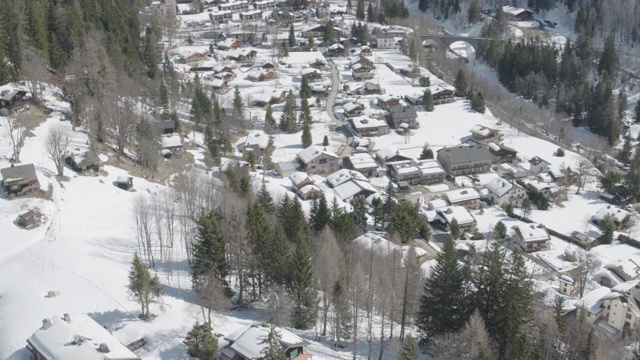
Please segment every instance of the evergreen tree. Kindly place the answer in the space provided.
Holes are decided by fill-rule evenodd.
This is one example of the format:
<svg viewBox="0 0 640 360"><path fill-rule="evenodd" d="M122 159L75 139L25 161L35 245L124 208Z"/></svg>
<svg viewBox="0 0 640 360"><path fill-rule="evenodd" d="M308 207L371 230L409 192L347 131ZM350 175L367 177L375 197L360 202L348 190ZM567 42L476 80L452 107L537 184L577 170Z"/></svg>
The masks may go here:
<svg viewBox="0 0 640 360"><path fill-rule="evenodd" d="M554 305L555 319L558 330L560 333L564 333L564 332L566 328L566 321L564 315L564 306L565 298L561 296L557 296Z"/></svg>
<svg viewBox="0 0 640 360"><path fill-rule="evenodd" d="M617 157L619 161L626 165L630 163L631 158L633 149L632 146L632 142L630 136L625 136L625 137L623 146Z"/></svg>
<svg viewBox="0 0 640 360"><path fill-rule="evenodd" d="M418 213L417 207L405 200L401 200L394 208L388 217L388 232L391 234L397 234L403 244L405 244L414 239L421 229L422 221Z"/></svg>
<svg viewBox="0 0 640 360"><path fill-rule="evenodd" d="M374 22L375 20L375 15L372 3L370 1L367 8L367 21L370 22Z"/></svg>
<svg viewBox="0 0 640 360"><path fill-rule="evenodd" d="M523 217L525 217L525 218L530 214L531 210L531 202L529 198L527 197L525 197L522 203Z"/></svg>
<svg viewBox="0 0 640 360"><path fill-rule="evenodd" d="M365 19L365 12L364 1L362 0L358 0L357 2L356 13L355 15L358 20L364 21Z"/></svg>
<svg viewBox="0 0 640 360"><path fill-rule="evenodd" d="M322 145L326 147L327 146L329 146L329 140L327 135L325 135L323 139L323 141Z"/></svg>
<svg viewBox="0 0 640 360"><path fill-rule="evenodd" d="M334 40L335 36L335 31L333 26L333 22L330 20L326 23L326 27L325 32L323 36L323 41L328 45L332 44Z"/></svg>
<svg viewBox="0 0 640 360"><path fill-rule="evenodd" d="M286 99L284 107L283 112L280 117L280 125L281 129L287 133L292 133L296 131L297 120L295 114L295 99L292 94L289 94Z"/></svg>
<svg viewBox="0 0 640 360"><path fill-rule="evenodd" d="M424 287L424 292L421 298L416 323L423 340L428 341L437 336L452 332L456 332L464 326L470 314L471 305L468 300L467 287L465 283L465 277L458 261L453 238L448 235L443 245L442 251L437 255L436 264L432 269Z"/></svg>
<svg viewBox="0 0 640 360"><path fill-rule="evenodd" d="M240 124L243 124L245 120L244 109L244 101L243 101L241 92L239 91L239 87L236 85L234 93L233 103L234 119L236 121Z"/></svg>
<svg viewBox="0 0 640 360"><path fill-rule="evenodd" d="M286 360L287 358L282 345L280 341L281 336L273 324L269 324L269 332L266 338L265 338L259 343L268 345L262 350L260 360Z"/></svg>
<svg viewBox="0 0 640 360"><path fill-rule="evenodd" d="M284 229L280 224L276 224L270 234L266 248L263 252L263 264L267 280L273 283L281 285L286 285L289 280L291 265L291 259L289 247Z"/></svg>
<svg viewBox="0 0 640 360"><path fill-rule="evenodd" d="M423 107L425 111L430 112L434 111L434 102L433 97L431 91L428 89L424 91L422 100L423 104Z"/></svg>
<svg viewBox="0 0 640 360"><path fill-rule="evenodd" d="M425 144L419 158L420 160L433 159L434 157L433 150L427 145L429 144Z"/></svg>
<svg viewBox="0 0 640 360"><path fill-rule="evenodd" d="M618 95L617 99L618 119L619 121L623 121L625 117L626 108L628 104L628 100L625 92L624 89L620 89Z"/></svg>
<svg viewBox="0 0 640 360"><path fill-rule="evenodd" d="M450 231L451 235L454 240L459 240L461 235L461 230L457 220L454 218L451 222L449 228L450 226Z"/></svg>
<svg viewBox="0 0 640 360"><path fill-rule="evenodd" d="M226 261L224 237L219 227L215 211L209 211L201 214L197 221L196 236L193 248L191 270L194 290L199 292L199 288L204 285L200 281L208 275L213 275L226 284L225 279L228 274L229 269Z"/></svg>
<svg viewBox="0 0 640 360"><path fill-rule="evenodd" d="M331 296L334 310L334 326L333 324L334 332L334 341L340 342L351 338L352 330L352 316L348 300L346 296L344 286L340 279L334 283Z"/></svg>
<svg viewBox="0 0 640 360"><path fill-rule="evenodd" d="M183 342L187 349L187 354L192 357L202 360L214 360L217 358L218 344L217 338L213 335L209 324L199 324L197 321L188 333L184 341Z"/></svg>
<svg viewBox="0 0 640 360"><path fill-rule="evenodd" d="M300 94L299 94L301 99L307 99L311 97L312 95L311 87L310 86L307 78L303 77L301 81Z"/></svg>
<svg viewBox="0 0 640 360"><path fill-rule="evenodd" d="M313 119L311 115L311 112L307 98L302 98L301 103L301 112L299 118L299 123L302 125L308 124L310 125L313 121Z"/></svg>
<svg viewBox="0 0 640 360"><path fill-rule="evenodd" d="M598 222L598 224L602 231L602 233L598 239L599 244L611 244L613 239L614 233L616 226L610 214L607 214L603 219Z"/></svg>
<svg viewBox="0 0 640 360"><path fill-rule="evenodd" d="M581 354L581 359L586 360L595 360L596 358L596 346L594 338L593 330L590 330L587 336L587 341L585 346Z"/></svg>
<svg viewBox="0 0 640 360"><path fill-rule="evenodd" d="M287 41L283 41L281 46L282 56L284 57L288 57L289 55L289 46Z"/></svg>
<svg viewBox="0 0 640 360"><path fill-rule="evenodd" d="M129 284L128 289L130 294L141 307L140 319L149 319L150 315L149 305L154 302L157 302L164 291L157 275L152 275L146 265L145 266L136 251L134 255L131 268L128 276L129 280Z"/></svg>
<svg viewBox="0 0 640 360"><path fill-rule="evenodd" d="M331 220L331 212L328 206L325 196L321 193L313 202L310 211L310 220L311 226L316 233L322 231L326 226L330 224Z"/></svg>
<svg viewBox="0 0 640 360"><path fill-rule="evenodd" d="M276 128L276 121L274 117L273 116L273 111L270 103L267 107L265 115L265 129L268 135L269 134L273 134Z"/></svg>
<svg viewBox="0 0 640 360"><path fill-rule="evenodd" d="M634 122L636 123L640 123L640 98L636 103L635 107L634 108Z"/></svg>
<svg viewBox="0 0 640 360"><path fill-rule="evenodd" d="M471 105L472 109L480 113L484 114L485 110L485 105L483 97L481 93L477 92L476 94L472 94L471 97Z"/></svg>
<svg viewBox="0 0 640 360"><path fill-rule="evenodd" d="M290 26L289 30L288 41L288 46L291 48L296 46L296 40L294 28L293 23Z"/></svg>
<svg viewBox="0 0 640 360"><path fill-rule="evenodd" d="M317 293L314 287L314 280L310 253L307 242L306 235L299 232L296 249L293 256L290 290L294 302L291 322L293 327L297 329L309 329L315 324L316 318Z"/></svg>
<svg viewBox="0 0 640 360"><path fill-rule="evenodd" d="M351 214L353 221L355 225L361 225L366 226L366 203L364 198L360 197L355 197L350 202L352 206L353 210Z"/></svg>
<svg viewBox="0 0 640 360"><path fill-rule="evenodd" d="M257 200L263 210L265 214L271 214L275 211L275 207L273 199L270 192L267 190L266 183L262 183L261 189L257 194Z"/></svg>
<svg viewBox="0 0 640 360"><path fill-rule="evenodd" d="M332 206L331 227L335 234L338 240L343 243L346 243L350 241L355 237L356 233L356 228L353 216L339 207L335 198Z"/></svg>
<svg viewBox="0 0 640 360"><path fill-rule="evenodd" d="M418 360L419 354L419 349L416 343L411 335L408 335L403 342L402 347L396 359L397 360Z"/></svg>
<svg viewBox="0 0 640 360"><path fill-rule="evenodd" d="M477 0L470 0L467 15L467 19L469 24L473 24L477 22L481 19L481 8Z"/></svg>
<svg viewBox="0 0 640 360"><path fill-rule="evenodd" d="M600 178L600 185L606 192L610 194L614 194L618 185L621 181L621 177L619 173L615 171L609 170L604 174L604 176Z"/></svg>
<svg viewBox="0 0 640 360"><path fill-rule="evenodd" d="M467 96L468 87L466 77L462 69L459 69L456 76L454 84L456 90L460 95L461 96Z"/></svg>
<svg viewBox="0 0 640 360"><path fill-rule="evenodd" d="M303 126L303 130L301 138L303 148L306 148L312 145L313 143L310 126L309 122L305 122Z"/></svg>
<svg viewBox="0 0 640 360"><path fill-rule="evenodd" d="M501 221L500 221L494 226L493 233L493 239L496 240L500 240L504 239L507 233L507 228L505 224Z"/></svg>
<svg viewBox="0 0 640 360"><path fill-rule="evenodd" d="M615 77L616 69L618 65L618 59L615 47L615 41L613 35L609 35L606 39L602 55L598 63L597 72L602 75L606 73L612 79Z"/></svg>

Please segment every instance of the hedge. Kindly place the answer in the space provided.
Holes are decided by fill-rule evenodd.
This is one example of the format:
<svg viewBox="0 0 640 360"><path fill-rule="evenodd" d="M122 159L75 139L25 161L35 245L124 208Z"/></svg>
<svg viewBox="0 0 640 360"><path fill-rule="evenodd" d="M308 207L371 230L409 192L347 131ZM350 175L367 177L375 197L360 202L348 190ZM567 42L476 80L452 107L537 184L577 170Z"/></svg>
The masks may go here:
<svg viewBox="0 0 640 360"><path fill-rule="evenodd" d="M640 241L637 240L621 234L619 234L618 239L620 242L621 243L629 245L636 248L640 249Z"/></svg>

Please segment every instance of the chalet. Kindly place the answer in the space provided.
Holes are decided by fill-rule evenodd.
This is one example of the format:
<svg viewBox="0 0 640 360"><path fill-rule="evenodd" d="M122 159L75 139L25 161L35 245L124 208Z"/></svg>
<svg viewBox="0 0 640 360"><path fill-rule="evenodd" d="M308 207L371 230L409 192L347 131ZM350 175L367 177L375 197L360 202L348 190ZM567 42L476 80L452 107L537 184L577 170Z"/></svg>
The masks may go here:
<svg viewBox="0 0 640 360"><path fill-rule="evenodd" d="M372 55L372 51L370 47L368 46L362 46L360 50L360 55L363 56L370 56Z"/></svg>
<svg viewBox="0 0 640 360"><path fill-rule="evenodd" d="M273 139L269 135L258 133L254 133L256 134L248 135L247 137L240 147L239 151L243 154L244 158L248 152L252 152L254 154L256 161L260 157L273 142Z"/></svg>
<svg viewBox="0 0 640 360"><path fill-rule="evenodd" d="M309 62L308 65L310 67L317 69L323 69L327 67L327 65L326 61L322 58L317 58L314 60Z"/></svg>
<svg viewBox="0 0 640 360"><path fill-rule="evenodd" d="M231 51L227 54L227 58L234 61L240 62L250 60L256 57L257 53L257 51L253 49L245 48L241 48L243 49L238 49Z"/></svg>
<svg viewBox="0 0 640 360"><path fill-rule="evenodd" d="M371 69L375 69L375 64L368 58L364 56L358 55L351 57L350 60L349 67L353 69L354 66L359 64L361 65L365 65Z"/></svg>
<svg viewBox="0 0 640 360"><path fill-rule="evenodd" d="M275 165L275 169L280 176L284 178L284 177L288 177L297 171L296 167L298 166L297 162L294 162L288 161L286 162L280 162Z"/></svg>
<svg viewBox="0 0 640 360"><path fill-rule="evenodd" d="M161 135L161 153L164 157L168 157L181 156L183 152L183 146L181 136L178 134L170 134L166 135Z"/></svg>
<svg viewBox="0 0 640 360"><path fill-rule="evenodd" d="M228 88L228 84L225 80L218 78L210 78L208 79L203 79L201 82L205 90L214 92L219 93L223 92Z"/></svg>
<svg viewBox="0 0 640 360"><path fill-rule="evenodd" d="M380 84L376 84L371 82L367 82L365 85L364 90L365 94L369 95L374 94L382 94L382 90L380 86Z"/></svg>
<svg viewBox="0 0 640 360"><path fill-rule="evenodd" d="M350 126L354 132L360 136L367 137L384 135L389 133L389 127L386 121L377 119L369 118L365 116L361 117L349 118L349 122Z"/></svg>
<svg viewBox="0 0 640 360"><path fill-rule="evenodd" d="M314 199L323 194L323 192L320 188L315 185L307 185L295 191L302 200L310 200Z"/></svg>
<svg viewBox="0 0 640 360"><path fill-rule="evenodd" d="M353 170L357 171L367 177L371 177L377 175L378 165L372 155L367 153L356 153L344 158L343 163L344 168Z"/></svg>
<svg viewBox="0 0 640 360"><path fill-rule="evenodd" d="M98 156L95 152L91 150L79 152L74 152L67 156L65 160L66 164L70 166L74 171L79 172L83 172L89 170L97 172L99 171L102 164Z"/></svg>
<svg viewBox="0 0 640 360"><path fill-rule="evenodd" d="M127 360L141 360L138 356L121 343L105 328L86 315L82 314L77 314L72 317L68 314L64 314L63 318L56 316L50 319L44 319L40 328L28 338L26 347L36 360L66 359Z"/></svg>
<svg viewBox="0 0 640 360"><path fill-rule="evenodd" d="M328 47L325 52L327 56L333 57L342 56L344 55L344 46L338 43L335 43Z"/></svg>
<svg viewBox="0 0 640 360"><path fill-rule="evenodd" d="M239 47L241 43L241 41L240 40L233 38L229 37L224 40L220 42L217 43L217 47L219 50L228 51L233 50Z"/></svg>
<svg viewBox="0 0 640 360"><path fill-rule="evenodd" d="M269 326L262 324L254 324L243 327L223 338L228 341L228 345L220 349L218 359L223 360L244 360L257 359L262 357L269 344L263 341L269 336L270 330ZM304 347L310 344L301 338L285 329L277 328L279 336L278 341L287 360L306 360L311 358L312 354Z"/></svg>
<svg viewBox="0 0 640 360"><path fill-rule="evenodd" d="M535 175L540 174L538 173L548 172L551 164L537 156L534 156L528 161L529 165L529 171Z"/></svg>
<svg viewBox="0 0 640 360"><path fill-rule="evenodd" d="M400 104L400 98L398 97L386 94L384 94L376 96L378 106L383 109L386 110L394 106L399 106Z"/></svg>
<svg viewBox="0 0 640 360"><path fill-rule="evenodd" d="M526 225L516 225L512 227L513 231L511 237L512 242L520 246L525 252L532 252L540 250L548 250L550 247L550 241L551 239L548 232L544 226L540 224L528 224Z"/></svg>
<svg viewBox="0 0 640 360"><path fill-rule="evenodd" d="M30 107L31 94L29 92L4 86L0 88L0 115L8 116L8 115L21 112L29 109Z"/></svg>
<svg viewBox="0 0 640 360"><path fill-rule="evenodd" d="M620 283L611 288L601 287L591 291L575 303L577 310L577 317L586 319L590 323L606 326L608 330L617 333L624 330L635 329L640 318L640 287L637 280Z"/></svg>
<svg viewBox="0 0 640 360"><path fill-rule="evenodd" d="M312 174L320 174L320 175L332 173L339 169L340 158L332 151L322 147L313 145L301 151L297 155L297 159L301 166L302 170Z"/></svg>
<svg viewBox="0 0 640 360"><path fill-rule="evenodd" d="M534 189L537 191L549 200L555 200L562 194L558 185L554 183L547 183L536 180L525 180L525 184L529 187Z"/></svg>
<svg viewBox="0 0 640 360"><path fill-rule="evenodd" d="M511 6L503 6L502 11L509 17L514 20L521 21L529 21L533 19L533 12L530 10L525 9Z"/></svg>
<svg viewBox="0 0 640 360"><path fill-rule="evenodd" d="M372 73L373 68L370 66L366 64L360 63L356 63L358 64L355 64L351 67L352 71L352 75L353 79L361 80L362 79L372 79L374 75L373 71Z"/></svg>
<svg viewBox="0 0 640 360"><path fill-rule="evenodd" d="M386 168L388 163L412 160L412 158L400 150L395 151L389 148L385 148L376 152L375 156L376 160L380 166Z"/></svg>
<svg viewBox="0 0 640 360"><path fill-rule="evenodd" d="M443 198L447 200L450 205L464 207L468 209L479 209L481 206L480 195L478 191L472 188L462 188L448 191L443 194Z"/></svg>
<svg viewBox="0 0 640 360"><path fill-rule="evenodd" d="M502 176L518 179L518 178L522 178L527 176L526 172L521 168L519 167L515 167L505 163L500 164L498 167L504 171L504 175Z"/></svg>
<svg viewBox="0 0 640 360"><path fill-rule="evenodd" d="M5 193L11 195L21 195L33 190L39 189L40 185L36 173L35 168L33 164L25 164L23 165L13 165L7 168L0 170L3 180L2 182Z"/></svg>
<svg viewBox="0 0 640 360"><path fill-rule="evenodd" d="M211 21L215 23L220 22L222 22L230 20L233 18L233 13L230 11L217 11L215 12L209 12L209 17Z"/></svg>
<svg viewBox="0 0 640 360"><path fill-rule="evenodd" d="M498 137L500 133L498 130L489 128L485 126L481 125L477 125L469 130L473 139L477 140L484 141Z"/></svg>
<svg viewBox="0 0 640 360"><path fill-rule="evenodd" d="M219 12L220 11L229 11L233 13L245 12L249 10L250 6L248 2L244 1L237 1L233 2L225 3L218 5Z"/></svg>
<svg viewBox="0 0 640 360"><path fill-rule="evenodd" d="M386 33L380 33L375 36L377 47L377 48L382 49L392 49L396 47L395 38L396 37L392 34Z"/></svg>
<svg viewBox="0 0 640 360"><path fill-rule="evenodd" d="M429 88L432 95L434 105L438 105L447 103L451 103L455 101L454 94L454 90L448 87L445 87L441 85L436 85Z"/></svg>
<svg viewBox="0 0 640 360"><path fill-rule="evenodd" d="M268 93L255 94L248 104L253 105L251 106L265 107L271 104L275 104L283 102L285 100L287 92L284 90L279 90L275 89Z"/></svg>
<svg viewBox="0 0 640 360"><path fill-rule="evenodd" d="M212 71L215 73L221 73L225 72L229 73L233 73L233 69L230 65L222 63L219 63L212 68Z"/></svg>
<svg viewBox="0 0 640 360"><path fill-rule="evenodd" d="M437 159L448 174L456 176L483 173L489 171L492 163L492 156L485 146L480 145L476 146L466 146L446 147L437 151Z"/></svg>
<svg viewBox="0 0 640 360"><path fill-rule="evenodd" d="M270 11L276 8L276 4L275 1L271 0L260 0L262 1L257 1L253 3L253 5L256 10L269 11Z"/></svg>
<svg viewBox="0 0 640 360"><path fill-rule="evenodd" d="M321 79L322 75L321 71L317 69L309 67L301 70L300 73L301 77L311 81Z"/></svg>
<svg viewBox="0 0 640 360"><path fill-rule="evenodd" d="M311 88L311 92L313 96L326 97L329 93L330 88L326 85L312 85Z"/></svg>
<svg viewBox="0 0 640 360"><path fill-rule="evenodd" d="M218 73L213 74L213 75L214 78L224 80L222 81L226 84L228 84L229 81L233 79L235 75L234 74L233 72L220 72Z"/></svg>
<svg viewBox="0 0 640 360"><path fill-rule="evenodd" d="M302 31L302 36L305 38L313 37L314 38L323 37L326 31L326 25L320 24L309 27L305 30Z"/></svg>
<svg viewBox="0 0 640 360"><path fill-rule="evenodd" d="M362 115L362 111L363 112L365 108L364 104L353 102L348 102L342 106L344 110L345 115L348 117L353 117Z"/></svg>
<svg viewBox="0 0 640 360"><path fill-rule="evenodd" d="M406 124L410 128L417 128L419 124L418 125L417 118L417 114L414 106L409 106L397 105L399 106L394 106L388 109L385 116L388 123L391 128L399 128L401 124Z"/></svg>
<svg viewBox="0 0 640 360"><path fill-rule="evenodd" d="M43 214L37 209L32 209L18 216L16 223L18 226L27 229L32 229L38 226L41 222L43 218Z"/></svg>
<svg viewBox="0 0 640 360"><path fill-rule="evenodd" d="M605 265L605 269L616 275L616 279L620 279L616 283L633 280L640 278L640 265L633 259L627 259L625 260L620 260L617 262L609 263ZM610 285L612 286L616 284Z"/></svg>
<svg viewBox="0 0 640 360"><path fill-rule="evenodd" d="M525 189L516 183L502 178L496 178L484 186L488 191L488 199L492 204L500 206L507 204L514 206L521 206L524 199L527 195Z"/></svg>
<svg viewBox="0 0 640 360"><path fill-rule="evenodd" d="M470 229L476 226L477 223L475 219L468 209L458 206L448 206L435 210L437 215L437 221L443 225L449 227L454 218L462 231Z"/></svg>
<svg viewBox="0 0 640 360"><path fill-rule="evenodd" d="M600 227L600 223L606 216L610 216L616 226L616 229L620 230L627 228L631 225L631 214L627 211L617 207L611 205L607 205L596 212L591 218L592 223Z"/></svg>
<svg viewBox="0 0 640 360"><path fill-rule="evenodd" d="M119 188L120 188L124 190L128 190L132 188L133 186L133 178L129 176L118 176L114 184Z"/></svg>
<svg viewBox="0 0 640 360"><path fill-rule="evenodd" d="M248 72L246 76L247 80L249 80L255 82L260 82L268 80L273 77L273 71L271 70L259 69L261 70L253 70Z"/></svg>
<svg viewBox="0 0 640 360"><path fill-rule="evenodd" d="M215 66L218 62L216 59L212 58L204 58L204 59L196 63L195 65L191 66L190 71L200 72L207 71L211 71Z"/></svg>
<svg viewBox="0 0 640 360"><path fill-rule="evenodd" d="M176 125L175 121L171 120L165 120L163 121L157 121L152 123L152 127L156 129L158 133L163 134L169 134L174 133L176 129Z"/></svg>
<svg viewBox="0 0 640 360"><path fill-rule="evenodd" d="M442 182L446 173L444 171L438 162L434 159L420 160L415 160L411 159L392 162L386 160L386 165L387 171L392 180L398 184L405 183L406 185L431 184ZM395 156L399 158L401 156Z"/></svg>
<svg viewBox="0 0 640 360"><path fill-rule="evenodd" d="M326 181L330 188L334 188L342 184L352 180L368 181L364 175L359 172L353 170L345 169L340 169L326 177Z"/></svg>
<svg viewBox="0 0 640 360"><path fill-rule="evenodd" d="M564 295L567 296L573 296L577 295L579 289L574 279L567 275L561 275L559 278L559 292Z"/></svg>
<svg viewBox="0 0 640 360"><path fill-rule="evenodd" d="M292 184L294 191L296 191L308 185L314 185L315 183L313 179L306 173L297 171L293 173L288 177Z"/></svg>
<svg viewBox="0 0 640 360"><path fill-rule="evenodd" d="M368 181L352 179L333 188L335 195L343 201L347 202L355 198L360 198L364 199L378 192L370 185Z"/></svg>
<svg viewBox="0 0 640 360"><path fill-rule="evenodd" d="M243 22L258 21L262 19L262 15L263 11L261 10L248 10L250 11L243 12L239 14L240 20Z"/></svg>
<svg viewBox="0 0 640 360"><path fill-rule="evenodd" d="M493 142L489 142L487 145L489 151L494 157L496 162L500 163L505 162L511 163L517 160L517 152L515 149Z"/></svg>

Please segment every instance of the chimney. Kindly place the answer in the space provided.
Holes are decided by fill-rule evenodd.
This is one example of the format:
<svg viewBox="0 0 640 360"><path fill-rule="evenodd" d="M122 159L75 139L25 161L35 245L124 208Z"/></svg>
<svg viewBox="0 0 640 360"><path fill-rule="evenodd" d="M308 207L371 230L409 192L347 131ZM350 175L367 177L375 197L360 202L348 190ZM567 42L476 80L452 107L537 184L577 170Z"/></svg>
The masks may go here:
<svg viewBox="0 0 640 360"><path fill-rule="evenodd" d="M111 351L106 343L100 343L98 347L98 352L103 353L108 353Z"/></svg>
<svg viewBox="0 0 640 360"><path fill-rule="evenodd" d="M51 321L48 319L43 319L42 323L43 321L42 329L45 330L49 329L52 325Z"/></svg>
<svg viewBox="0 0 640 360"><path fill-rule="evenodd" d="M66 312L63 316L64 321L68 323L70 323L71 322L71 318L69 314L67 313Z"/></svg>

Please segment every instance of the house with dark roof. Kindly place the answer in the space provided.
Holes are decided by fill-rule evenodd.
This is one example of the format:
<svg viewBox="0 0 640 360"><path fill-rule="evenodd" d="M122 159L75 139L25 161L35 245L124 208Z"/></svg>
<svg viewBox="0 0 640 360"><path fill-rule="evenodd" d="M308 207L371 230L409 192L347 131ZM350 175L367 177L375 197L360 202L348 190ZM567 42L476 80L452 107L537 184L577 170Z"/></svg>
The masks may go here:
<svg viewBox="0 0 640 360"><path fill-rule="evenodd" d="M387 111L385 117L391 128L398 128L402 123L407 124L409 128L414 128L418 127L417 114L414 106L407 106L399 105L391 107Z"/></svg>
<svg viewBox="0 0 640 360"><path fill-rule="evenodd" d="M25 164L23 165L13 165L7 168L0 170L3 179L2 182L4 190L8 195L21 195L33 190L41 188L36 173L35 168L33 164Z"/></svg>
<svg viewBox="0 0 640 360"><path fill-rule="evenodd" d="M267 324L254 324L245 326L223 338L228 341L228 345L220 349L219 360L245 360L258 359L263 357L265 351L270 345L264 341L268 336L271 330ZM287 360L305 360L310 359L312 355L305 347L311 344L310 343L285 329L281 328L275 328L279 335L278 340L280 344Z"/></svg>
<svg viewBox="0 0 640 360"><path fill-rule="evenodd" d="M543 172L548 172L550 168L550 163L537 156L534 156L528 161L529 165L529 170L535 175L536 175Z"/></svg>
<svg viewBox="0 0 640 360"><path fill-rule="evenodd" d="M487 144L489 152L495 157L495 161L499 163L506 162L511 163L517 159L517 151L510 147L500 144L493 142Z"/></svg>
<svg viewBox="0 0 640 360"><path fill-rule="evenodd" d="M447 173L453 176L467 175L488 172L490 169L492 161L492 156L485 145L469 146L464 146L460 145L455 147L446 147L438 150L437 155L438 160Z"/></svg>
<svg viewBox="0 0 640 360"><path fill-rule="evenodd" d="M97 154L92 150L86 150L88 151L75 152L70 154L65 160L66 164L70 166L74 171L79 172L83 172L88 170L92 170L98 172L102 164Z"/></svg>
<svg viewBox="0 0 640 360"><path fill-rule="evenodd" d="M0 115L7 116L11 114L21 112L25 110L29 109L31 97L30 93L26 91L7 87L3 87L0 91Z"/></svg>
<svg viewBox="0 0 640 360"><path fill-rule="evenodd" d="M323 37L326 31L326 25L320 24L318 24L310 27L302 32L302 36L306 38L312 37L316 38L319 37Z"/></svg>

